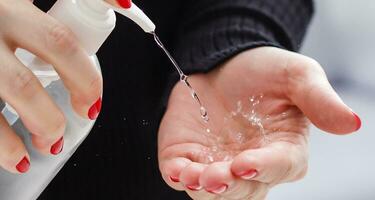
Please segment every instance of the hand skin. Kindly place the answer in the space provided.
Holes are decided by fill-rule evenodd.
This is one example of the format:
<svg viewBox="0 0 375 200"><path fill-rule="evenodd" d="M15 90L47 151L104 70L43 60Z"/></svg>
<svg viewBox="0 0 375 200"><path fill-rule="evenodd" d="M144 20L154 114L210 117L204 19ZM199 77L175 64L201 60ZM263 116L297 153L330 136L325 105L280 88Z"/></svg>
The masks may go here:
<svg viewBox="0 0 375 200"><path fill-rule="evenodd" d="M189 80L197 92L209 112L210 122L206 125L202 120L199 113L199 106L194 102L185 86L181 83L176 84L170 96L168 108L159 129L159 162L161 172L166 183L174 189L187 192L191 198L198 200L209 200L213 199L232 200L265 199L268 191L277 184L299 180L306 174L308 166L308 138L310 121L319 128L328 132L341 135L357 131L360 127L360 121L348 106L346 106L331 87L321 66L314 60L299 54L272 47L260 47L237 55L217 69L207 74L199 74L191 76ZM228 123L224 120L231 112L236 110L237 101L241 101L245 105L249 97L260 94L264 96L256 109L256 113L263 118L269 116L263 125L265 130L266 137L262 137L257 129L236 118ZM231 130L240 130L247 134L243 143L236 143L227 132ZM214 143L220 147L213 155L214 161L207 159L207 151ZM205 132L207 126L211 131L209 138ZM224 159L221 155L230 155L230 159Z"/></svg>
<svg viewBox="0 0 375 200"><path fill-rule="evenodd" d="M48 155L60 153L63 145L63 136L66 124L66 119L62 112L44 89L35 75L15 57L14 53L17 48L23 48L36 55L53 66L60 76L65 86L69 90L73 107L78 114L85 118L91 118L99 113L93 113L91 108L99 102L102 91L102 78L87 54L77 40L71 30L34 6L31 0L0 0L0 98L11 105L17 111L21 119L32 135L33 146L42 153ZM30 158L22 141L13 131L2 115L0 115L0 166L13 173L25 173L30 166Z"/></svg>

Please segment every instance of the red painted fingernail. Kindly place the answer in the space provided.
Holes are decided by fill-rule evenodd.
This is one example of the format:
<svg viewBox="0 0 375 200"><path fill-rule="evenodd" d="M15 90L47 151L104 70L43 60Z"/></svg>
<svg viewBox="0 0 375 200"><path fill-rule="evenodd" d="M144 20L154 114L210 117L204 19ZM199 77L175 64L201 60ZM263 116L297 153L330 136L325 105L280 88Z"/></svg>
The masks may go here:
<svg viewBox="0 0 375 200"><path fill-rule="evenodd" d="M30 166L30 163L27 157L25 156L16 166L17 171L21 172L19 173L24 173L28 171Z"/></svg>
<svg viewBox="0 0 375 200"><path fill-rule="evenodd" d="M256 177L258 174L257 170L253 169L246 171L236 174L237 176L243 178L241 179L250 180Z"/></svg>
<svg viewBox="0 0 375 200"><path fill-rule="evenodd" d="M192 191L198 191L202 189L203 187L199 185L188 185L185 187Z"/></svg>
<svg viewBox="0 0 375 200"><path fill-rule="evenodd" d="M357 113L352 112L354 116L356 123L356 131L357 131L361 128L362 124L360 117L356 114Z"/></svg>
<svg viewBox="0 0 375 200"><path fill-rule="evenodd" d="M132 5L132 1L130 0L117 0L118 4L122 7L126 9L130 8Z"/></svg>
<svg viewBox="0 0 375 200"><path fill-rule="evenodd" d="M180 182L179 178L170 176L170 180L173 182L177 183Z"/></svg>
<svg viewBox="0 0 375 200"><path fill-rule="evenodd" d="M220 185L220 186L208 189L205 190L208 192L214 194L221 194L225 192L228 188L228 185L224 184Z"/></svg>
<svg viewBox="0 0 375 200"><path fill-rule="evenodd" d="M50 153L54 155L57 155L62 152L64 143L64 140L62 136L54 145L53 144L50 150Z"/></svg>
<svg viewBox="0 0 375 200"><path fill-rule="evenodd" d="M88 112L88 115L89 119L94 120L98 117L101 110L102 104L102 100L100 97L91 107Z"/></svg>

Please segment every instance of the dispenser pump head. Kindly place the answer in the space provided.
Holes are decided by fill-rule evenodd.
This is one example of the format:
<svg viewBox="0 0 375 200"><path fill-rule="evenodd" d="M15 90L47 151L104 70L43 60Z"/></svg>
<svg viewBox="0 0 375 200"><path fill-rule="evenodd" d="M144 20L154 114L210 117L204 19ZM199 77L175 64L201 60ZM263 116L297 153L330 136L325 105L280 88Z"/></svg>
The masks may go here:
<svg viewBox="0 0 375 200"><path fill-rule="evenodd" d="M155 25L143 11L133 3L131 3L128 5L121 8L114 6L108 3L103 0L91 0L91 2L95 4L100 5L100 4L105 6L108 8L112 9L118 13L128 18L134 22L144 30L145 32L150 33L154 32L156 27Z"/></svg>
<svg viewBox="0 0 375 200"><path fill-rule="evenodd" d="M155 30L155 24L146 16L142 10L132 3L129 8L119 8L111 5L103 0L58 0L50 10L48 13L62 23L66 25L74 32L78 39L89 55L94 55L110 34L115 27L116 17L113 11L115 11L129 18L142 28L146 33L153 33Z"/></svg>

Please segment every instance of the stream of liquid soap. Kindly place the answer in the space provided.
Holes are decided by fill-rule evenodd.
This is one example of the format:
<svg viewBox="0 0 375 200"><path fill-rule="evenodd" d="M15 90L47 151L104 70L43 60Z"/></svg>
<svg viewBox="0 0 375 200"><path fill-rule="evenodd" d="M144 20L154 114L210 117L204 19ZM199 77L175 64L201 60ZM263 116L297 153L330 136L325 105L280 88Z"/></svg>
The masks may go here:
<svg viewBox="0 0 375 200"><path fill-rule="evenodd" d="M201 116L204 121L204 122L208 123L209 119L208 113L206 109L203 104L198 95L194 89L191 85L188 80L189 77L183 72L178 64L166 48L161 41L155 32L150 33L154 36L154 39L158 46L163 50L170 60L179 74L180 78L180 82L181 81L187 86L190 91L191 95L195 101L199 104L200 108L200 112Z"/></svg>

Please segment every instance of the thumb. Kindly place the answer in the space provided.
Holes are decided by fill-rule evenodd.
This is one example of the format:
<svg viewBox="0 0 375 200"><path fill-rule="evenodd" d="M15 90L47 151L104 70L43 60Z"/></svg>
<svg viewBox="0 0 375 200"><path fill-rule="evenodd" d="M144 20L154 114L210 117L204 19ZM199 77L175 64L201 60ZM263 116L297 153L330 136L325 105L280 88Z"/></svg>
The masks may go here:
<svg viewBox="0 0 375 200"><path fill-rule="evenodd" d="M298 55L298 59L290 59L287 66L288 76L288 89L290 99L296 104L315 126L325 131L336 134L346 134L354 132L360 129L361 125L361 121L358 115L353 112L341 99L331 86L324 71L320 65L315 61L313 59Z"/></svg>

